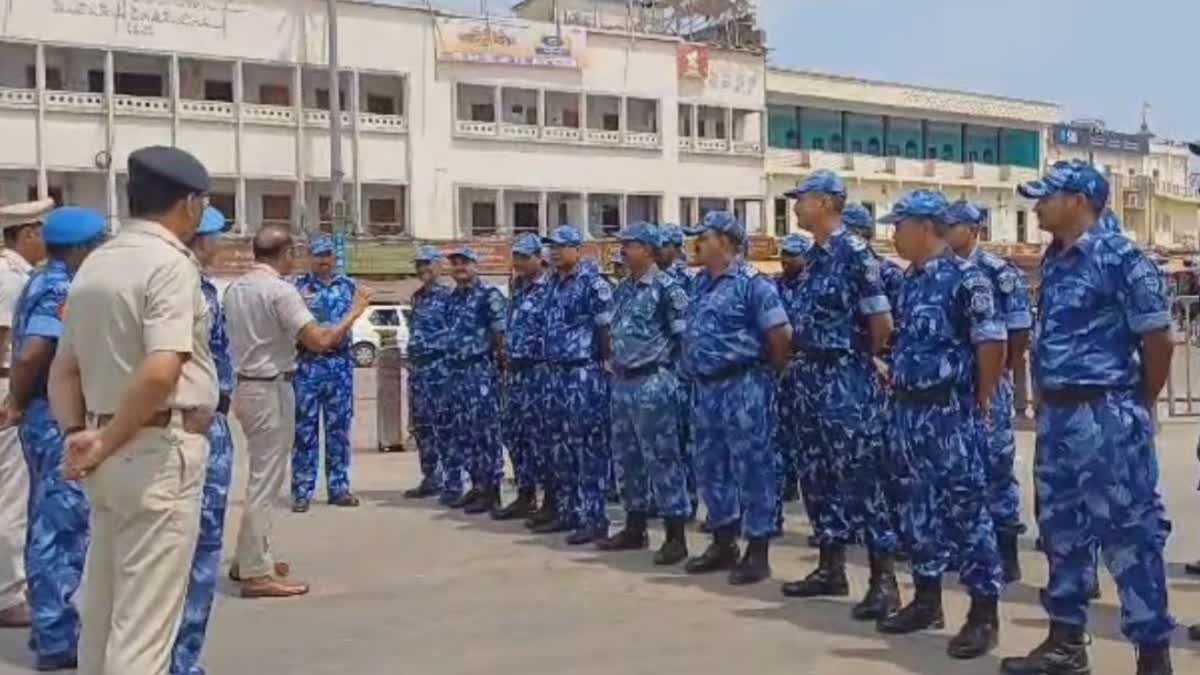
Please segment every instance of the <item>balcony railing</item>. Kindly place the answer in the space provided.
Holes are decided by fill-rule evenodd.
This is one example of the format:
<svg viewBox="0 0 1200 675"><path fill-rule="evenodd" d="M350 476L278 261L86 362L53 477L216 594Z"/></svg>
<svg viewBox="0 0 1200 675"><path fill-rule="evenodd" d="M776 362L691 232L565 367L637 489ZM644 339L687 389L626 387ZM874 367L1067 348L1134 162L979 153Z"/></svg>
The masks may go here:
<svg viewBox="0 0 1200 675"><path fill-rule="evenodd" d="M732 152L736 154L747 155L759 155L762 151L761 143L754 141L734 141L732 144Z"/></svg>
<svg viewBox="0 0 1200 675"><path fill-rule="evenodd" d="M501 137L525 140L535 140L539 138L539 129L536 125L514 124L506 123L499 126Z"/></svg>
<svg viewBox="0 0 1200 675"><path fill-rule="evenodd" d="M360 129L383 132L402 133L407 132L407 121L405 117L397 115L388 115L368 113L359 113L358 118Z"/></svg>
<svg viewBox="0 0 1200 675"><path fill-rule="evenodd" d="M729 143L727 139L719 138L695 138L693 142L694 151L705 153L725 153L729 151Z"/></svg>
<svg viewBox="0 0 1200 675"><path fill-rule="evenodd" d="M692 150L693 146L693 139L689 137L678 137L678 143L679 149L686 151Z"/></svg>
<svg viewBox="0 0 1200 675"><path fill-rule="evenodd" d="M113 100L115 113L125 115L138 115L169 116L172 112L171 100L166 98L122 95L115 95Z"/></svg>
<svg viewBox="0 0 1200 675"><path fill-rule="evenodd" d="M84 112L102 112L104 108L104 95L96 93L55 91L45 91L44 98L47 108L59 110L66 110Z"/></svg>
<svg viewBox="0 0 1200 675"><path fill-rule="evenodd" d="M660 144L660 137L658 133L654 132L630 132L626 131L623 136L623 144L639 147L657 148Z"/></svg>
<svg viewBox="0 0 1200 675"><path fill-rule="evenodd" d="M458 134L469 136L497 136L497 124L493 122L483 122L468 120L456 120L456 124L455 129Z"/></svg>
<svg viewBox="0 0 1200 675"><path fill-rule="evenodd" d="M542 138L547 141L566 142L579 142L581 138L581 133L580 129L573 127L559 127L551 126L542 128Z"/></svg>
<svg viewBox="0 0 1200 675"><path fill-rule="evenodd" d="M620 132L616 131L589 129L586 132L586 138L588 142L595 144L616 145L621 143L621 137Z"/></svg>
<svg viewBox="0 0 1200 675"><path fill-rule="evenodd" d="M331 117L329 111L316 109L306 109L304 112L304 122L306 126L329 128L331 124ZM344 129L348 129L351 123L351 119L349 113L342 112L341 115L341 121Z"/></svg>
<svg viewBox="0 0 1200 675"><path fill-rule="evenodd" d="M268 124L275 124L290 125L295 124L295 112L293 108L288 107L257 104L242 104L242 111L243 119L249 122Z"/></svg>
<svg viewBox="0 0 1200 675"><path fill-rule="evenodd" d="M180 100L179 107L181 115L186 117L210 120L233 120L236 116L235 105L232 103L217 101Z"/></svg>
<svg viewBox="0 0 1200 675"><path fill-rule="evenodd" d="M0 88L0 106L7 107L27 108L36 106L37 99L35 90L27 89L18 89Z"/></svg>

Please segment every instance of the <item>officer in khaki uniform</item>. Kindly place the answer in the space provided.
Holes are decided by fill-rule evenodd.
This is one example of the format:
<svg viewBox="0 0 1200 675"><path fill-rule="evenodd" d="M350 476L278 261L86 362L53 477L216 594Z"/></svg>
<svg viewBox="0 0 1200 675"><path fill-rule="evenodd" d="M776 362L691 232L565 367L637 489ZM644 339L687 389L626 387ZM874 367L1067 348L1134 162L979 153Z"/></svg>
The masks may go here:
<svg viewBox="0 0 1200 675"><path fill-rule="evenodd" d="M30 625L30 615L25 596L26 584L23 556L26 533L26 512L29 488L28 474L24 462L15 420L0 420L0 486L0 628L18 628ZM44 259L46 252L41 236L41 218L55 206L52 199L0 207L0 229L3 233L4 247L0 252L0 397L7 397L9 390L9 349L14 308L34 266Z"/></svg>
<svg viewBox="0 0 1200 675"><path fill-rule="evenodd" d="M237 558L229 577L242 583L241 595L248 598L293 596L308 593L308 584L286 580L291 567L274 559L270 548L271 509L287 478L288 464L295 436L295 397L292 381L296 366L296 343L313 353L324 353L338 348L369 304L371 293L360 285L345 316L337 324L322 326L316 320L297 288L283 277L292 272L294 242L287 227L264 226L253 240L255 267L230 285L225 294L225 309L236 380L233 408L246 436L250 466L245 503L237 544Z"/></svg>
<svg viewBox="0 0 1200 675"><path fill-rule="evenodd" d="M63 472L69 480L82 480L92 508L89 523L92 537L85 568L78 670L84 675L161 675L168 672L173 643L181 620L190 566L197 542L202 489L208 450L206 435L218 400L215 368L208 345L210 319L200 285L200 267L186 245L195 232L207 202L209 179L206 169L192 156L175 148L151 147L135 151L128 159L130 213L116 237L92 253L78 271L67 296L63 335L50 371L48 393L56 419L65 436Z"/></svg>

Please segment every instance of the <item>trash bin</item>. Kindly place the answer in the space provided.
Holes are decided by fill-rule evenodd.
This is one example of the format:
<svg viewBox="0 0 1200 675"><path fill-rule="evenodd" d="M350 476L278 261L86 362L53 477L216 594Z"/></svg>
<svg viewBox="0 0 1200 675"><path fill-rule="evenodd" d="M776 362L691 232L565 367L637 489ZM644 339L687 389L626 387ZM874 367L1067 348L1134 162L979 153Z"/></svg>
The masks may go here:
<svg viewBox="0 0 1200 675"><path fill-rule="evenodd" d="M379 452L403 452L408 444L409 420L407 394L407 371L405 355L394 342L384 342L376 360L376 374L377 388L376 407L378 448Z"/></svg>

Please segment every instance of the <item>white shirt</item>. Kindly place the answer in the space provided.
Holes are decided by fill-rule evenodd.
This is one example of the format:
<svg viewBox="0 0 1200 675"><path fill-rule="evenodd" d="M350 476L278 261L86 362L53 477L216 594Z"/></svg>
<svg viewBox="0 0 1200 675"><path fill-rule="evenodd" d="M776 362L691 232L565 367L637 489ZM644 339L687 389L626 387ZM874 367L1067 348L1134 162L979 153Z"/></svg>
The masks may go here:
<svg viewBox="0 0 1200 675"><path fill-rule="evenodd" d="M33 269L32 265L16 252L8 249L2 249L0 253L0 327L9 329L10 333L5 340L4 357L2 366L8 368L11 362L11 331L15 307Z"/></svg>

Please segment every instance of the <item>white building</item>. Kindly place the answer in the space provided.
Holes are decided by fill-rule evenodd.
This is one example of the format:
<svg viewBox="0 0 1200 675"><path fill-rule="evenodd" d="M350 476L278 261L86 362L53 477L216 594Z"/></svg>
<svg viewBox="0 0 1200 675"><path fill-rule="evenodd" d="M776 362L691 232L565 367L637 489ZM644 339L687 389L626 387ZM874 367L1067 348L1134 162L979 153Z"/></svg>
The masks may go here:
<svg viewBox="0 0 1200 675"><path fill-rule="evenodd" d="M835 170L847 180L850 200L860 201L877 214L886 213L901 195L922 188L942 190L952 199L968 198L987 207L991 226L985 236L995 241L1019 243L1041 241L1030 206L1014 194L1018 183L1038 177L1045 164L1047 128L1059 118L1059 108L1056 104L774 68L767 72L768 146L766 169L769 185L771 230L778 236L797 229L791 203L781 195L806 175L821 168Z"/></svg>
<svg viewBox="0 0 1200 675"><path fill-rule="evenodd" d="M685 47L678 39L508 19L450 17L417 9L343 0L339 9L342 115L347 131L343 144L351 209L361 233L448 240L544 231L560 223L582 224L599 238L636 219L691 222L707 209L735 208L753 230L762 230L765 187L762 170L765 86L762 55ZM124 212L125 164L130 151L149 144L174 144L198 154L215 177L213 200L246 232L267 221L310 230L329 220L329 97L325 3L317 0L123 0L9 0L0 11L0 202L48 194L118 216Z"/></svg>

